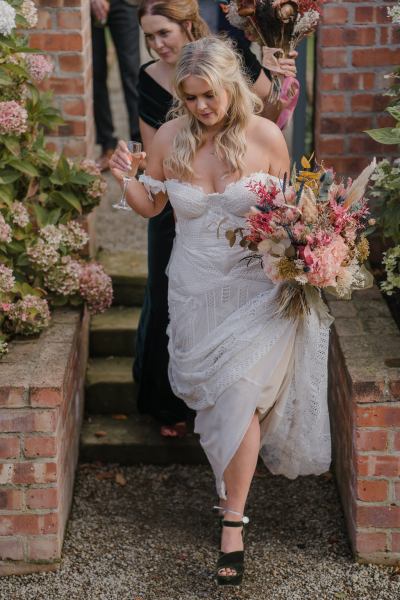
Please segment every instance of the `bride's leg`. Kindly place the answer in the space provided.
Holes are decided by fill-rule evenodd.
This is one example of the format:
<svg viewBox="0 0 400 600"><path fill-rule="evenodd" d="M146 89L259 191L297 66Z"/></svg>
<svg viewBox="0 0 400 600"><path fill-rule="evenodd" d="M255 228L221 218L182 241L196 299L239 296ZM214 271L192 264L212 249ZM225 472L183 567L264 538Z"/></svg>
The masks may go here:
<svg viewBox="0 0 400 600"><path fill-rule="evenodd" d="M258 416L255 413L247 431L238 449L229 464L224 473L224 479L227 491L227 500L225 504L226 507L240 514L244 514L245 506L250 487L257 463L258 455L260 447L260 428ZM222 531L221 550L225 553L243 549L243 545L241 532L241 528L234 528L224 527ZM225 519L232 521L239 521L241 516L226 512ZM229 569L223 570L219 573L226 576L231 574Z"/></svg>

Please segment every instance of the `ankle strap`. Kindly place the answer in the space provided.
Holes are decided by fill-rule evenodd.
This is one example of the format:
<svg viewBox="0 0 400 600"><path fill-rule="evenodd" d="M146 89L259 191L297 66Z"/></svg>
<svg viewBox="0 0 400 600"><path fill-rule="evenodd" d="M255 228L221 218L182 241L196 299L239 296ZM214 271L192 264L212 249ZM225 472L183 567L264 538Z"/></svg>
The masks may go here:
<svg viewBox="0 0 400 600"><path fill-rule="evenodd" d="M241 526L244 524L248 524L250 520L249 519L249 518L241 513L238 512L230 509L218 506L213 506L213 510L214 512L218 511L222 511L222 512L225 516L225 513L230 513L241 517L241 521L223 521L224 525L226 523L235 523L235 525L227 525L230 526Z"/></svg>
<svg viewBox="0 0 400 600"><path fill-rule="evenodd" d="M230 521L223 519L221 522L222 526L225 527L242 527L248 523L248 521L244 521L243 519L239 521Z"/></svg>

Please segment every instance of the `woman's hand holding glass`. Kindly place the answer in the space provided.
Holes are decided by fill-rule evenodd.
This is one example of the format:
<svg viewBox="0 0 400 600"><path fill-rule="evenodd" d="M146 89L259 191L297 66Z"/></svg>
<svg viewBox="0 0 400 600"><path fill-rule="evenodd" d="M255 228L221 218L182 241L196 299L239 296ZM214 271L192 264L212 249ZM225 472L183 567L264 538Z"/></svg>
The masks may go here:
<svg viewBox="0 0 400 600"><path fill-rule="evenodd" d="M126 195L128 184L136 175L140 164L144 159L146 155L142 150L142 146L140 142L133 141L123 142L125 141L120 141L109 162L112 175L119 181L123 181L123 192L120 201L112 206L114 208L126 210L131 210L126 200Z"/></svg>

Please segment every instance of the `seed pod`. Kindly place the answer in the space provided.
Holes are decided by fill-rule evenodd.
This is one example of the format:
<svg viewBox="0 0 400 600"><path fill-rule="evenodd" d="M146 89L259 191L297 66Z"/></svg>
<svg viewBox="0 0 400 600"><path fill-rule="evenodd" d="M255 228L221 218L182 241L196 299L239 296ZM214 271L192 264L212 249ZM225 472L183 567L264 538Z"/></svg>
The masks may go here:
<svg viewBox="0 0 400 600"><path fill-rule="evenodd" d="M240 0L238 3L238 12L239 16L243 17L247 17L252 16L255 14L256 10L256 1L254 0Z"/></svg>

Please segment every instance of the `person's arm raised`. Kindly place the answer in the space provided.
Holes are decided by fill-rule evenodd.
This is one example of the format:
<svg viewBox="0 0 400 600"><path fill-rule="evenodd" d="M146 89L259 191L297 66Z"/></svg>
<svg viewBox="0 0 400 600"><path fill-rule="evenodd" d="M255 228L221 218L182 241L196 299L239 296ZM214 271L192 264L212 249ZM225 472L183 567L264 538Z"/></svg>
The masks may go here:
<svg viewBox="0 0 400 600"><path fill-rule="evenodd" d="M128 185L127 190L127 202L135 212L146 218L150 218L156 216L161 213L167 202L167 194L163 191L154 194L135 178L133 178ZM136 173L140 163L146 157L146 153L142 152L137 157L130 154L125 141L120 141L115 151L110 160L110 166L112 175L117 179L122 187L124 178L128 169ZM163 163L167 141L165 134L161 127L156 134L151 145L147 162L146 175L150 178L162 184L165 178L163 168Z"/></svg>

